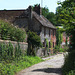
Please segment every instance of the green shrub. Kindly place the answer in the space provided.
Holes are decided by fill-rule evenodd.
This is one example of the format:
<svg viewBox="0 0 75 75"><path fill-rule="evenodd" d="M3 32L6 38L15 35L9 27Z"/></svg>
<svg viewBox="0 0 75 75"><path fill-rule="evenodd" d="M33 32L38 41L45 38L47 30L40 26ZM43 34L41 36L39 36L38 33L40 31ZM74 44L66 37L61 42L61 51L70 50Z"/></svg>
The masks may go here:
<svg viewBox="0 0 75 75"><path fill-rule="evenodd" d="M21 49L20 46L19 42L18 42L16 47L15 48L15 58L19 58L19 57L23 55L21 54L23 54Z"/></svg>
<svg viewBox="0 0 75 75"><path fill-rule="evenodd" d="M49 43L47 38L45 39L46 41L46 47L48 48L49 47Z"/></svg>
<svg viewBox="0 0 75 75"><path fill-rule="evenodd" d="M6 40L10 40L14 41L23 42L24 41L25 42L26 33L25 32L23 29L13 26L9 23L6 22L2 20L0 20L0 29L1 39Z"/></svg>
<svg viewBox="0 0 75 75"><path fill-rule="evenodd" d="M11 62L11 60L15 59L13 58L18 58L17 61L21 56L25 55L24 51L23 53L20 47L20 44L18 42L15 48L13 48L13 44L12 46L11 42L8 43L10 44L0 43L0 61L4 61Z"/></svg>
<svg viewBox="0 0 75 75"><path fill-rule="evenodd" d="M59 48L59 52L64 52L64 49L63 48Z"/></svg>
<svg viewBox="0 0 75 75"><path fill-rule="evenodd" d="M70 46L69 44L70 48L68 50L69 54L65 57L65 61L63 66L62 69L63 75L75 75L75 31L72 30L71 33L72 35L70 37Z"/></svg>
<svg viewBox="0 0 75 75"><path fill-rule="evenodd" d="M34 48L37 48L42 47L40 36L38 36L35 32L29 31L28 34L28 39L27 37L28 47L29 45L28 49L29 48L27 52L28 52L28 55L34 55L35 56L36 55L35 52Z"/></svg>
<svg viewBox="0 0 75 75"><path fill-rule="evenodd" d="M1 43L0 44L0 59L1 57L0 61L3 60L7 60L8 59L9 60L13 58L13 47L11 43L9 41L9 44Z"/></svg>
<svg viewBox="0 0 75 75"><path fill-rule="evenodd" d="M67 75L75 75L75 70L71 70Z"/></svg>
<svg viewBox="0 0 75 75"><path fill-rule="evenodd" d="M65 52L69 50L69 47L67 46L65 46L63 47L64 51Z"/></svg>
<svg viewBox="0 0 75 75"><path fill-rule="evenodd" d="M71 73L71 70L75 70L75 50L74 50L71 52L67 55L66 55L64 64L62 68L63 75L67 75L70 71Z"/></svg>
<svg viewBox="0 0 75 75"><path fill-rule="evenodd" d="M6 40L8 38L10 30L10 24L8 24L8 23L1 20L0 21L0 29L1 39Z"/></svg>
<svg viewBox="0 0 75 75"><path fill-rule="evenodd" d="M54 48L54 53L60 52L59 51L59 46L56 45Z"/></svg>
<svg viewBox="0 0 75 75"><path fill-rule="evenodd" d="M25 39L26 35L25 31L20 28L12 28L10 34L10 40L14 41L23 42L24 41L25 43Z"/></svg>
<svg viewBox="0 0 75 75"><path fill-rule="evenodd" d="M56 37L57 38L56 41L56 45L60 47L62 42L64 29L63 28L59 28L57 25Z"/></svg>
<svg viewBox="0 0 75 75"><path fill-rule="evenodd" d="M38 63L44 60L42 60L42 59L36 56L36 57L29 56L25 56L23 57L17 61L16 60L9 64L7 63L3 64L5 63L0 63L0 75L16 75L14 74L21 70L33 65Z"/></svg>
<svg viewBox="0 0 75 75"><path fill-rule="evenodd" d="M47 52L49 52L49 42L47 38L44 40L46 40L46 44Z"/></svg>

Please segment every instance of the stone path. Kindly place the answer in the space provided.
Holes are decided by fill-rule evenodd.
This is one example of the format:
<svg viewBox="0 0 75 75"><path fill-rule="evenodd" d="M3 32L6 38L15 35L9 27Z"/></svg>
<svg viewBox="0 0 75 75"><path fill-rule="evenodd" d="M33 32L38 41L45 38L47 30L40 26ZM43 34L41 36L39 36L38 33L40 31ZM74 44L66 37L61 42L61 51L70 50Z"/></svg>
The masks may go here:
<svg viewBox="0 0 75 75"><path fill-rule="evenodd" d="M61 72L61 66L62 66L64 62L64 58L63 54L58 54L50 57L44 58L42 59L47 61L42 62L38 64L33 65L33 66L28 68L21 71L17 74L15 75L62 75ZM48 59L50 60L47 60Z"/></svg>

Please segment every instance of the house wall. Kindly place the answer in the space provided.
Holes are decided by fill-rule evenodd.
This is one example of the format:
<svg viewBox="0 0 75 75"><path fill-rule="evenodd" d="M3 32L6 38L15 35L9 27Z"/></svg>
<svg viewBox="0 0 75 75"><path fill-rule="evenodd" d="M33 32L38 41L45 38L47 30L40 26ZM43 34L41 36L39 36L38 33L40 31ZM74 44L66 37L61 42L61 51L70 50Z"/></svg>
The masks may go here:
<svg viewBox="0 0 75 75"><path fill-rule="evenodd" d="M33 16L32 22L33 24L32 28L33 26L33 31L37 32L39 34L41 30L41 25Z"/></svg>
<svg viewBox="0 0 75 75"><path fill-rule="evenodd" d="M18 25L21 29L21 27L26 28L28 25L28 18L18 18L14 20L13 25Z"/></svg>
<svg viewBox="0 0 75 75"><path fill-rule="evenodd" d="M44 36L44 27L42 26L40 35L41 41L42 42L44 42L45 37Z"/></svg>
<svg viewBox="0 0 75 75"><path fill-rule="evenodd" d="M43 26L42 26L40 35L41 39L41 42L45 42L44 41L47 37L48 41L50 41L51 37L51 34L49 37L49 29L51 29ZM46 35L44 33L45 31Z"/></svg>
<svg viewBox="0 0 75 75"><path fill-rule="evenodd" d="M69 43L69 36L67 36L65 32L63 32L63 36L62 45L63 45L67 44L65 42L66 42L66 36L67 38L67 43L68 45Z"/></svg>
<svg viewBox="0 0 75 75"><path fill-rule="evenodd" d="M46 33L45 38L49 39L47 40L50 41L49 32L49 28L46 28Z"/></svg>
<svg viewBox="0 0 75 75"><path fill-rule="evenodd" d="M53 38L54 46L56 45L56 30L54 30L54 34Z"/></svg>
<svg viewBox="0 0 75 75"><path fill-rule="evenodd" d="M53 52L53 48L56 44L56 30L42 26L42 29L40 34L41 40L41 41L44 47L46 44L45 39L48 39L49 44L49 48L52 48L49 50L52 54ZM54 31L54 36L53 34ZM52 44L52 45L51 46L51 44Z"/></svg>
<svg viewBox="0 0 75 75"><path fill-rule="evenodd" d="M54 41L53 34L53 30L51 28L51 42L50 40L51 44L51 52L53 55L53 39Z"/></svg>

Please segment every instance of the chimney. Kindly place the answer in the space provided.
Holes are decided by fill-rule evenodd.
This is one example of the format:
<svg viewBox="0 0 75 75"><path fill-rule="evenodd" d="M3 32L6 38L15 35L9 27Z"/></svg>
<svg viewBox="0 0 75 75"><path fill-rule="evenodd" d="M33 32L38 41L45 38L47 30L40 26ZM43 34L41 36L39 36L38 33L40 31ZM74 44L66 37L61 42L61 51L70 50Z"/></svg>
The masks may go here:
<svg viewBox="0 0 75 75"><path fill-rule="evenodd" d="M32 6L29 6L29 10L28 8L29 14L29 18L32 19Z"/></svg>
<svg viewBox="0 0 75 75"><path fill-rule="evenodd" d="M28 11L29 16L28 21L28 30L31 30L32 31L33 26L32 28L33 24L32 26L32 6L29 6Z"/></svg>
<svg viewBox="0 0 75 75"><path fill-rule="evenodd" d="M34 11L39 15L43 14L42 13L42 9L41 11L40 3L39 5L35 5L34 9L33 7L33 11Z"/></svg>

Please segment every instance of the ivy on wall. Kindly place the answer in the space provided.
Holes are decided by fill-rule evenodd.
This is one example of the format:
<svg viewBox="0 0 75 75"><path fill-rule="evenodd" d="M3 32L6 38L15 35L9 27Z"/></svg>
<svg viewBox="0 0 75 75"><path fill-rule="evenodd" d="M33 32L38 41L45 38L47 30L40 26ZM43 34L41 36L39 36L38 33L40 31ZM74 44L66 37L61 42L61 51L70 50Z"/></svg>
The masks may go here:
<svg viewBox="0 0 75 75"><path fill-rule="evenodd" d="M61 44L63 40L63 32L66 31L62 28L57 27L56 36L56 44L60 49Z"/></svg>
<svg viewBox="0 0 75 75"><path fill-rule="evenodd" d="M46 40L46 44L47 52L49 51L49 42L47 38L44 40Z"/></svg>
<svg viewBox="0 0 75 75"><path fill-rule="evenodd" d="M47 38L45 39L46 41L46 47L49 47L49 43Z"/></svg>

